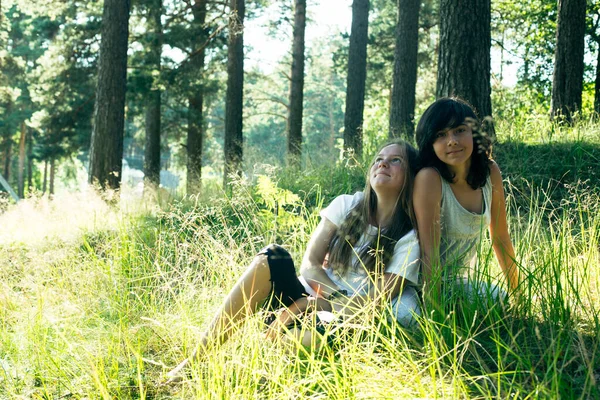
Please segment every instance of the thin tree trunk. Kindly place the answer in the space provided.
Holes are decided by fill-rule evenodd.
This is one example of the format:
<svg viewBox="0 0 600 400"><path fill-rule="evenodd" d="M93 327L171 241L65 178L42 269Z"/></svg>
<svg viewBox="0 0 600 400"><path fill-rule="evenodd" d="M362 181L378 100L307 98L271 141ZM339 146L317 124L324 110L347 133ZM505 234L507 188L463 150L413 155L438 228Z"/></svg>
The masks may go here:
<svg viewBox="0 0 600 400"><path fill-rule="evenodd" d="M348 71L346 93L346 99L344 123L344 149L346 153L353 152L359 159L362 155L362 141L364 103L366 79L366 65L368 33L369 0L354 0L352 6L352 20L348 62Z"/></svg>
<svg viewBox="0 0 600 400"><path fill-rule="evenodd" d="M47 190L48 177L48 173L49 163L47 159L45 160L44 161L44 165L43 180L42 193L45 194Z"/></svg>
<svg viewBox="0 0 600 400"><path fill-rule="evenodd" d="M144 161L144 176L145 184L156 187L160 184L160 143L161 117L160 113L161 103L161 92L158 90L152 90L148 95L148 101L145 113L145 123L146 131Z"/></svg>
<svg viewBox="0 0 600 400"><path fill-rule="evenodd" d="M600 41L597 42L598 47L597 62L596 70L595 85L594 108L597 117L600 117Z"/></svg>
<svg viewBox="0 0 600 400"><path fill-rule="evenodd" d="M11 173L11 169L12 147L12 141L9 137L7 140L7 146L5 152L5 157L4 162L5 160L4 169L4 177L7 182L9 181Z"/></svg>
<svg viewBox="0 0 600 400"><path fill-rule="evenodd" d="M33 135L30 129L28 136L27 145L27 185L29 194L33 189Z"/></svg>
<svg viewBox="0 0 600 400"><path fill-rule="evenodd" d="M203 88L199 88L197 92L188 98L188 120L187 143L187 194L199 193L201 189L202 164L203 142L203 133L204 129L203 122L203 103L204 97L202 92Z"/></svg>
<svg viewBox="0 0 600 400"><path fill-rule="evenodd" d="M329 149L333 150L335 147L335 138L337 131L335 124L335 95L332 90L329 97L328 107L329 115ZM329 78L330 86L331 88L335 87L334 84L335 75L334 74L333 69L330 70Z"/></svg>
<svg viewBox="0 0 600 400"><path fill-rule="evenodd" d="M161 92L156 86L156 82L153 82L147 100L145 116L145 124L146 134L144 164L144 174L145 184L156 188L160 183L160 159L161 111ZM162 14L162 0L153 0L148 7L148 33L153 36L150 45L150 50L147 57L149 66L160 73L161 68L162 28L161 18Z"/></svg>
<svg viewBox="0 0 600 400"><path fill-rule="evenodd" d="M415 98L417 75L418 34L419 24L419 12L421 0L398 0L398 13L396 31L396 45L395 49L389 125L389 137L403 137L407 139L412 137L414 129L414 120Z"/></svg>
<svg viewBox="0 0 600 400"><path fill-rule="evenodd" d="M461 97L473 105L480 117L492 116L490 75L491 21L491 0L440 0L440 41L436 97L455 96Z"/></svg>
<svg viewBox="0 0 600 400"><path fill-rule="evenodd" d="M299 166L301 162L302 146L302 125L304 76L305 54L305 38L306 16L306 0L295 0L294 17L292 55L291 83L290 86L288 123L288 147L289 161L291 165Z"/></svg>
<svg viewBox="0 0 600 400"><path fill-rule="evenodd" d="M572 120L573 114L581 110L583 85L585 34L586 0L559 0L554 68L552 91L552 101L551 114L553 118L564 119L569 124Z"/></svg>
<svg viewBox="0 0 600 400"><path fill-rule="evenodd" d="M18 174L18 194L19 198L24 198L24 185L25 181L24 177L25 173L25 168L26 146L27 128L24 120L21 124L21 128L19 144Z"/></svg>
<svg viewBox="0 0 600 400"><path fill-rule="evenodd" d="M116 189L120 187L123 153L124 113L126 86L127 62L128 25L130 6L130 0L105 0L102 21L102 34L100 48L97 88L93 122L93 129L90 150L89 182L99 184L101 188L109 188Z"/></svg>
<svg viewBox="0 0 600 400"><path fill-rule="evenodd" d="M190 62L198 83L194 88L194 92L188 99L188 120L187 143L187 194L199 193L201 186L201 178L204 128L204 117L203 112L204 94L203 75L205 63L206 45L207 36L204 25L206 20L207 8L207 0L196 0L192 9L194 17L193 25L197 34L195 36L196 49L191 50L195 53Z"/></svg>
<svg viewBox="0 0 600 400"><path fill-rule="evenodd" d="M54 190L55 186L54 187L55 181L55 159L53 156L50 161L50 169L49 188L49 194L52 196L54 194Z"/></svg>
<svg viewBox="0 0 600 400"><path fill-rule="evenodd" d="M230 11L228 49L227 74L228 74L226 97L224 150L225 154L224 177L224 187L227 187L230 175L235 174L240 175L242 169L243 147L243 83L244 79L243 70L244 59L243 46L243 26L245 10L245 4L244 0L230 0Z"/></svg>

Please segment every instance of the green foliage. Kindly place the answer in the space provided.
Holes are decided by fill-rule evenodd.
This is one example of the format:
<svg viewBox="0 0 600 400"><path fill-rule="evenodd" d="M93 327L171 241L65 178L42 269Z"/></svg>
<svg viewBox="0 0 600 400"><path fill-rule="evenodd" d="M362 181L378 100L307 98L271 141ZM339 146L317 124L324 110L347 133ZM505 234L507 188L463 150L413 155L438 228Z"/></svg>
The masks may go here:
<svg viewBox="0 0 600 400"><path fill-rule="evenodd" d="M527 86L549 99L552 80L552 72L556 31L557 9L557 2L552 0L537 0L519 4L505 0L496 0L492 6L492 33L494 41L500 45L505 47L512 56L523 60L523 64L519 69L519 83Z"/></svg>

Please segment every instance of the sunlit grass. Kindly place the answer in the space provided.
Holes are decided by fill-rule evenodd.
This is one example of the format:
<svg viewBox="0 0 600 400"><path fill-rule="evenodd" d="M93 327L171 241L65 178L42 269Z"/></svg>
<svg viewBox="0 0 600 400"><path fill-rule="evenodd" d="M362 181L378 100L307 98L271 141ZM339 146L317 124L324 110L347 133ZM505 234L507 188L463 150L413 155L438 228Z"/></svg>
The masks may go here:
<svg viewBox="0 0 600 400"><path fill-rule="evenodd" d="M600 361L599 313L600 307L600 202L594 181L566 186L558 202L552 184L507 185L509 221L523 274L525 296L509 310L475 308L449 309L447 315L421 318L415 328L401 329L382 312L373 312L342 327L337 344L319 351L292 353L282 344L265 341L261 317L248 319L222 348L210 349L207 357L192 364L182 383L162 387L166 372L194 350L198 336L257 250L273 240L285 245L299 263L305 243L318 220L317 211L325 196L318 185L319 177L308 175L297 178L305 183L300 189L290 187L300 198L294 199L277 184L277 175L262 181L260 190L254 183L239 183L229 198L223 195L172 202L145 201L125 196L119 205L109 205L91 193L25 200L0 216L0 398L278 398L346 399L351 398L588 398L599 397ZM480 259L492 276L501 281L501 274L488 247L484 246ZM261 194L277 199L276 204L261 198ZM340 188L355 182L335 182Z"/></svg>

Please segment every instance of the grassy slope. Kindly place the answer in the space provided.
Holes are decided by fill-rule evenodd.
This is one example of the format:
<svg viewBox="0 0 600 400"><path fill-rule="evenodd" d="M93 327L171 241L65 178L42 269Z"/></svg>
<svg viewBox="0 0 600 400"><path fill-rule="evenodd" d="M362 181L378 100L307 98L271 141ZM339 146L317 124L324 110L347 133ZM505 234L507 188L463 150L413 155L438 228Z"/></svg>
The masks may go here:
<svg viewBox="0 0 600 400"><path fill-rule="evenodd" d="M552 131L546 126L502 127L496 158L508 180L510 223L529 295L509 313L484 313L480 307L455 310L442 319L422 319L419 328L401 331L375 313L369 313L346 328L353 333L332 349L293 357L281 346L264 342L259 318L248 321L220 351L213 350L208 359L192 366L189 377L182 385L158 387L166 371L191 351L199 333L254 253L267 242L282 241L298 260L308 235L318 220L316 209L337 194L361 187L361 168L338 167L333 171L280 175L278 186L266 179L257 185L240 184L231 200L220 196L208 203L180 202L160 207L145 206L125 199L120 210L108 207L91 193L23 202L0 217L0 398L414 398L507 398L587 398L600 396L599 263L600 218L598 164L600 153L600 126L589 125L544 137L538 133ZM481 259L495 277L499 271L487 248L483 249ZM276 218L271 198L279 199ZM281 187L289 188L300 197L293 197Z"/></svg>

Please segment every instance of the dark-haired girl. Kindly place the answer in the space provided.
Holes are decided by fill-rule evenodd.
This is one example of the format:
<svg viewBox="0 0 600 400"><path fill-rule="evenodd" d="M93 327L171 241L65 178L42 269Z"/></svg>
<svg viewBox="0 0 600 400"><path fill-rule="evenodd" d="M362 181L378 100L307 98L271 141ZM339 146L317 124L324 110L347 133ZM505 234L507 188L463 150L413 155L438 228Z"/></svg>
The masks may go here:
<svg viewBox="0 0 600 400"><path fill-rule="evenodd" d="M485 297L486 305L504 299L506 294L495 285L478 278L468 278L468 271L473 272L481 239L488 227L494 252L511 290L516 289L520 280L515 262L515 254L508 230L501 173L496 163L490 159L491 142L481 129L481 125L471 106L460 98L442 98L433 103L423 114L418 124L416 132L421 169L416 176L413 199L422 257L422 271L426 304L433 301L432 306L439 305L442 299L448 300L450 294L459 293L472 299Z"/></svg>
<svg viewBox="0 0 600 400"><path fill-rule="evenodd" d="M269 337L280 335L283 326L286 333L306 346L313 346L314 333L295 327L297 317L309 311L324 311L347 316L359 310L368 302L379 305L391 301L392 312L400 323L408 325L419 311L419 301L416 289L419 279L419 250L417 237L413 227L412 193L417 153L408 143L397 141L383 146L374 159L368 172L364 192L336 197L328 207L321 211L321 221L310 238L301 266L301 277L297 278L292 259L286 250L276 245L270 245L259 253L225 299L224 303L201 338L198 348L200 355L210 346L226 339L237 321L255 312L262 304L274 310L280 309L266 332ZM187 359L168 375L175 377L186 364Z"/></svg>

